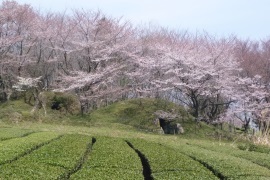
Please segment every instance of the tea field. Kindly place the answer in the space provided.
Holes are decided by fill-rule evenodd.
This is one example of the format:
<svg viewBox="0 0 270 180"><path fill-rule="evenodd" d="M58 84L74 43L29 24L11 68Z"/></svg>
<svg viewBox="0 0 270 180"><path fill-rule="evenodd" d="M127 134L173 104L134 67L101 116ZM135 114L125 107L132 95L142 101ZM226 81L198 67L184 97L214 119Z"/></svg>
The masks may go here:
<svg viewBox="0 0 270 180"><path fill-rule="evenodd" d="M204 139L191 139L173 135L161 135L129 130L119 129L112 127L103 128L101 127L82 127L60 126L32 123L34 124L24 124L19 127L0 125L0 179L98 179L102 180L107 179L155 179L159 180L168 179L256 179L270 179L270 154L253 151L240 150L237 143L223 142Z"/></svg>

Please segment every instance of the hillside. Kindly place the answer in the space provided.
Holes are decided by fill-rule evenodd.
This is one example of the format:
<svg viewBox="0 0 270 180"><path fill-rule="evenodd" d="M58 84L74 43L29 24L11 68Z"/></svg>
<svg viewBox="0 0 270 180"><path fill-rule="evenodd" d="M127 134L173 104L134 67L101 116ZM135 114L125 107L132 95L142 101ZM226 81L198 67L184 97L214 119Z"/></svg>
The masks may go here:
<svg viewBox="0 0 270 180"><path fill-rule="evenodd" d="M197 125L183 108L164 101L157 101L153 99L135 99L115 103L104 108L99 109L86 116L71 115L58 111L48 110L48 114L45 118L42 110L38 111L34 116L29 113L32 107L19 100L1 104L0 137L0 179L129 179L227 179L270 179L269 148L236 141L225 141L220 135L227 133L204 124ZM185 131L183 135L161 135L154 130L160 128L153 124L154 112L161 109L167 111L173 110L182 115L176 121L181 123ZM219 140L215 140L209 137L219 134Z"/></svg>
<svg viewBox="0 0 270 180"><path fill-rule="evenodd" d="M98 127L105 127L114 126L122 129L131 129L154 133L159 133L161 128L159 124L155 123L156 117L155 112L159 110L175 113L179 116L172 121L172 124L180 123L184 130L183 136L190 137L213 137L219 134L226 134L226 132L220 130L213 126L202 123L196 124L193 117L182 107L180 106L166 101L146 98L147 99L135 99L120 101L99 109L93 111L89 114L82 116L78 114L72 115L64 111L50 109L50 106L47 106L47 115L45 116L42 108L34 114L30 113L32 106L23 102L22 100L11 101L0 105L0 119L6 123L16 124L22 122L40 122L50 124L81 126L85 126L89 127L93 126Z"/></svg>

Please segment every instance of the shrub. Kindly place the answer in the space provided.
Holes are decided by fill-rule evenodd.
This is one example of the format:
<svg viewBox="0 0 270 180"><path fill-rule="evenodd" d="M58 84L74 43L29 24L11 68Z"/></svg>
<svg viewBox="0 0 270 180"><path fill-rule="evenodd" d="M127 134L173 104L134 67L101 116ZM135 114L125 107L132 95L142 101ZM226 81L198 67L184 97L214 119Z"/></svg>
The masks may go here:
<svg viewBox="0 0 270 180"><path fill-rule="evenodd" d="M81 170L71 176L71 179L131 179L143 179L141 162L138 156L133 149L131 149L128 145L123 139L106 137L97 137L91 153Z"/></svg>
<svg viewBox="0 0 270 180"><path fill-rule="evenodd" d="M14 138L19 137L23 137L28 135L34 132L33 131L33 130L26 129L14 128L0 128L0 141Z"/></svg>
<svg viewBox="0 0 270 180"><path fill-rule="evenodd" d="M247 144L240 144L236 147L238 147L238 149L247 151L248 149L249 151L249 145Z"/></svg>
<svg viewBox="0 0 270 180"><path fill-rule="evenodd" d="M87 146L91 141L91 137L83 135L73 134L65 135L59 139L53 141L48 144L37 149L31 153L27 155L22 157L16 161L2 165L0 173L0 179L60 179L64 175L68 173L73 171L73 170L81 160L86 150ZM45 134L42 136L46 136Z"/></svg>
<svg viewBox="0 0 270 180"><path fill-rule="evenodd" d="M0 164L3 164L18 158L24 155L33 150L37 147L42 145L55 138L58 137L58 133L48 132L40 132L38 133L34 133L24 137L21 137L15 138L0 142Z"/></svg>
<svg viewBox="0 0 270 180"><path fill-rule="evenodd" d="M220 174L224 179L270 179L270 172L268 168L270 167L269 158L265 154L247 151L239 150L229 146L220 145L209 142L209 143L198 141L192 141L187 143L190 145L185 144L181 144L177 149L182 152L192 157L198 161L202 162L206 164L211 167L216 174ZM244 150L247 147L243 146Z"/></svg>
<svg viewBox="0 0 270 180"><path fill-rule="evenodd" d="M71 114L74 114L79 113L80 107L79 102L76 96L72 94L63 93L59 92L57 92L52 94L48 97L52 97L53 98L49 98L49 106L53 109L60 110L60 109L64 110L63 109L67 112Z"/></svg>
<svg viewBox="0 0 270 180"><path fill-rule="evenodd" d="M218 179L214 174L203 166L203 165L189 157L175 150L160 144L149 142L143 140L135 139L128 141L135 146L133 147L137 149L147 158L151 168L153 179Z"/></svg>
<svg viewBox="0 0 270 180"><path fill-rule="evenodd" d="M240 147L244 148L242 149L244 150L239 150L239 146L237 146L237 148L234 147L229 144L225 143L221 145L217 143L202 141L193 141L192 140L191 145L196 146L213 151L226 154L248 160L254 163L267 168L270 169L270 156L267 154L259 152L252 151L248 151L250 144L240 144Z"/></svg>
<svg viewBox="0 0 270 180"><path fill-rule="evenodd" d="M266 153L269 154L270 153L270 149L269 146L261 145L254 144L250 144L249 149L249 151L253 151L262 153Z"/></svg>
<svg viewBox="0 0 270 180"><path fill-rule="evenodd" d="M265 145L254 144L252 143L247 143L243 144L240 144L236 147L238 147L238 149L242 150L251 151L263 153L269 154L270 152L270 147Z"/></svg>

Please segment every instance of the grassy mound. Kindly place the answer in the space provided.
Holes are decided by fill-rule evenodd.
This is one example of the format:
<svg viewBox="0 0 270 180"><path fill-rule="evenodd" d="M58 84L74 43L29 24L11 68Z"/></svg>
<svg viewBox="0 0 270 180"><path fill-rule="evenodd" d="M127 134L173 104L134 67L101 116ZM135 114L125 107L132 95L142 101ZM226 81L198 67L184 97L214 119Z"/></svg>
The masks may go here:
<svg viewBox="0 0 270 180"><path fill-rule="evenodd" d="M161 100L151 99L131 99L124 101L118 102L103 108L99 109L95 111L90 114L90 119L92 123L119 123L133 126L137 128L144 129L156 129L157 127L154 122L156 118L154 112L158 110L162 110L168 112L175 112L181 116L174 121L179 122L183 122L192 121L192 117L185 111L183 107L175 105L175 104Z"/></svg>
<svg viewBox="0 0 270 180"><path fill-rule="evenodd" d="M105 107L93 111L89 114L82 116L79 114L72 114L66 111L56 110L52 110L48 104L47 107L47 114L45 117L43 108L33 114L29 113L34 106L25 103L21 100L11 101L6 103L0 104L0 118L2 122L16 124L23 122L39 122L51 124L80 126L91 127L109 127L113 126L119 129L138 129L149 132L160 132L160 126L154 123L157 117L154 113L159 110L179 115L172 123L180 123L183 127L185 132L184 135L191 137L206 137L212 136L217 137L225 133L210 125L203 123L195 123L194 119L183 107L170 102L158 99L153 99L147 98L145 99L133 99L117 102Z"/></svg>
<svg viewBox="0 0 270 180"><path fill-rule="evenodd" d="M212 126L204 123L195 123L194 119L183 107L167 101L154 99L132 99L124 101L118 102L103 108L97 110L92 112L89 116L89 121L93 124L104 124L113 123L129 125L138 129L157 132L161 128L153 122L157 117L153 114L158 110L163 110L163 111L176 113L180 116L175 119L174 123L180 123L183 127L185 132L184 134L191 137L196 137L215 136L223 132Z"/></svg>

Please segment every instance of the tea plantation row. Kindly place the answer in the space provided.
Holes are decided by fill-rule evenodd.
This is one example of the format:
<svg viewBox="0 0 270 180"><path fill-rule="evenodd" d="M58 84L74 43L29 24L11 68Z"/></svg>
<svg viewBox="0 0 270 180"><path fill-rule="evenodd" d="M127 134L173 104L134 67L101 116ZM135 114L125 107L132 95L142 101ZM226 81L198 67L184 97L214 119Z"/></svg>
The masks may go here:
<svg viewBox="0 0 270 180"><path fill-rule="evenodd" d="M62 134L55 132L34 132L30 130L23 130L8 128L0 128L0 179L103 179L207 179L270 179L270 158L268 154L243 151L228 146L224 147L214 145L205 141L190 141L188 144L180 139L172 143L156 142L152 142L136 138L121 138L98 136L92 137L92 136L77 134Z"/></svg>

